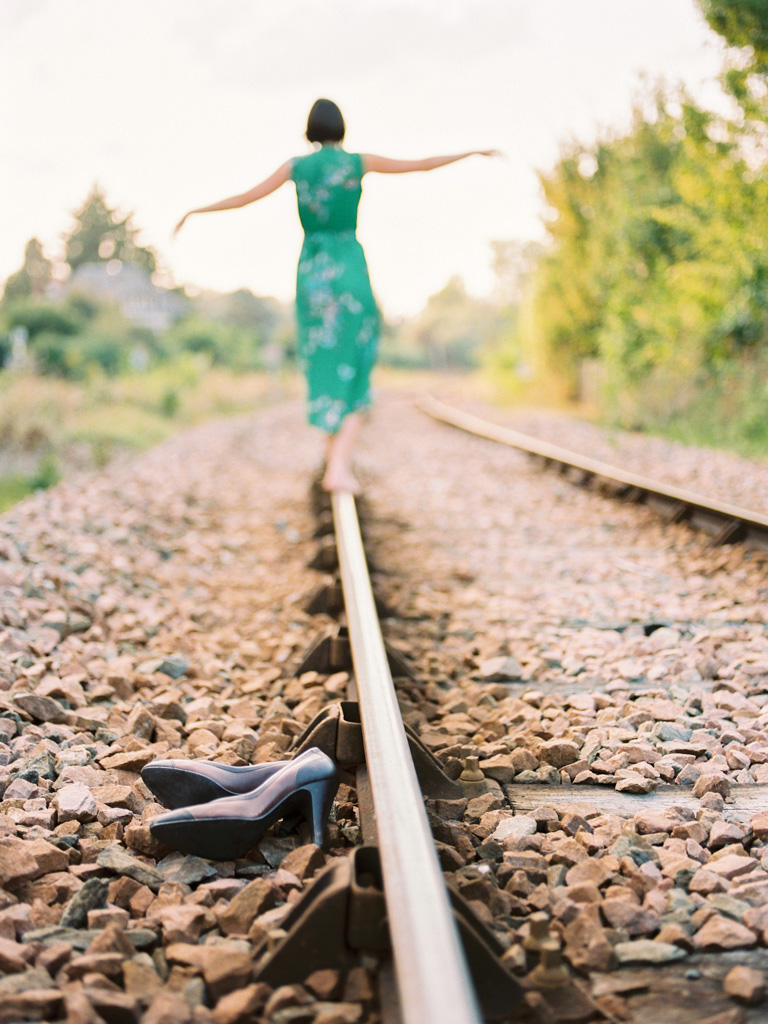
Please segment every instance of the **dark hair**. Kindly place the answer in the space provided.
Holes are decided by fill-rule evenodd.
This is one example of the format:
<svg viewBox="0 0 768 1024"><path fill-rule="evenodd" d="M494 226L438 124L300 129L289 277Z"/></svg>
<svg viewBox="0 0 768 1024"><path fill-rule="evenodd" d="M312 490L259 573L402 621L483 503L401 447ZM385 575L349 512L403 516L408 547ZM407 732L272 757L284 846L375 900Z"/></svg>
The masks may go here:
<svg viewBox="0 0 768 1024"><path fill-rule="evenodd" d="M310 111L307 122L306 135L307 140L312 143L341 142L345 134L345 125L343 116L337 104L330 100L322 98L315 101Z"/></svg>

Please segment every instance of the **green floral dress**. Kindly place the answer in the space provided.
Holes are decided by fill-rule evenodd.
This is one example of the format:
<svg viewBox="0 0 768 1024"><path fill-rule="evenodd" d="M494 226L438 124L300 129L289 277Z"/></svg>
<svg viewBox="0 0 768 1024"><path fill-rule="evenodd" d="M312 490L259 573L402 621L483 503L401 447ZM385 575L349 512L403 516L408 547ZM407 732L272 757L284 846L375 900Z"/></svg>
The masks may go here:
<svg viewBox="0 0 768 1024"><path fill-rule="evenodd" d="M379 328L379 314L371 288L364 252L356 237L357 213L364 170L362 157L333 146L325 146L292 162L291 177L296 186L299 214L305 234L297 271L297 311L299 356L308 381L308 421L331 434L337 433L344 417L352 412L368 409L371 402L369 376L376 357Z"/></svg>

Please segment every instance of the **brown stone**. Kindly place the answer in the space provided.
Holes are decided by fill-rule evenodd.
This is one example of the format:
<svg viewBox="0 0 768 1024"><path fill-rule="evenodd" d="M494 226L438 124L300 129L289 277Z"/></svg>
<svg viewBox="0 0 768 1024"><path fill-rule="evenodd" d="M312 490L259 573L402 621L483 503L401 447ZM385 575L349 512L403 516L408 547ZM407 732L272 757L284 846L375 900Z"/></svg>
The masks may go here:
<svg viewBox="0 0 768 1024"><path fill-rule="evenodd" d="M344 986L343 1001L368 1005L374 1000L375 992L370 974L362 967L353 967L348 971Z"/></svg>
<svg viewBox="0 0 768 1024"><path fill-rule="evenodd" d="M151 890L147 886L139 885L139 887L128 900L128 904L132 917L137 918L141 918L145 916L155 898Z"/></svg>
<svg viewBox="0 0 768 1024"><path fill-rule="evenodd" d="M60 823L75 820L79 822L88 822L96 820L98 809L90 790L82 784L74 783L63 787L57 792L52 803L57 812L57 818Z"/></svg>
<svg viewBox="0 0 768 1024"><path fill-rule="evenodd" d="M617 782L615 787L617 792L626 792L632 794L646 794L652 792L658 784L658 780L648 778L636 772L630 772L625 777L621 778Z"/></svg>
<svg viewBox="0 0 768 1024"><path fill-rule="evenodd" d="M7 974L19 972L25 970L29 965L28 959L31 954L30 948L20 943L4 938L0 938L0 971Z"/></svg>
<svg viewBox="0 0 768 1024"><path fill-rule="evenodd" d="M67 714L62 704L50 697L29 693L16 693L13 698L15 704L37 722L49 722L55 724L61 724L67 721Z"/></svg>
<svg viewBox="0 0 768 1024"><path fill-rule="evenodd" d="M599 889L595 885L588 883L583 883L576 885L567 887L566 897L570 900L577 904L586 903L598 903L602 902L602 896Z"/></svg>
<svg viewBox="0 0 768 1024"><path fill-rule="evenodd" d="M70 984L66 986L63 995L63 999L67 1022L74 1024L101 1024L103 1018L99 1016L89 1000L86 993L81 987Z"/></svg>
<svg viewBox="0 0 768 1024"><path fill-rule="evenodd" d="M713 823L710 831L708 844L711 849L715 850L727 845L744 842L745 836L745 832L740 826L733 822L725 821L717 821Z"/></svg>
<svg viewBox="0 0 768 1024"><path fill-rule="evenodd" d="M696 947L705 951L726 950L740 948L749 948L756 944L757 937L753 931L736 921L719 914L713 914L695 934L693 940Z"/></svg>
<svg viewBox="0 0 768 1024"><path fill-rule="evenodd" d="M71 959L73 952L73 947L68 943L55 943L45 948L43 948L37 956L35 962L36 966L45 968L52 977L56 976L61 968Z"/></svg>
<svg viewBox="0 0 768 1024"><path fill-rule="evenodd" d="M187 942L177 942L166 946L166 957L169 962L184 964L194 967L202 973L214 1002L236 988L245 986L251 979L253 963L251 955L240 949L238 945L225 942L209 945L199 945Z"/></svg>
<svg viewBox="0 0 768 1024"><path fill-rule="evenodd" d="M689 933L679 924L674 922L665 925L658 933L655 937L655 940L663 943L678 945L690 952L694 949L693 941Z"/></svg>
<svg viewBox="0 0 768 1024"><path fill-rule="evenodd" d="M216 1024L250 1024L252 1017L265 1003L270 993L269 987L263 983L255 983L230 993L219 1000L214 1009L214 1017Z"/></svg>
<svg viewBox="0 0 768 1024"><path fill-rule="evenodd" d="M86 988L86 993L90 1002L102 1018L107 1021L120 1021L120 1024L139 1024L141 1013L137 999L123 992L111 990L104 987L95 985Z"/></svg>
<svg viewBox="0 0 768 1024"><path fill-rule="evenodd" d="M121 928L127 928L130 920L130 915L127 910L114 906L106 906L108 907L97 909L92 909L87 912L87 925L90 930L99 929L103 929L112 924L119 926Z"/></svg>
<svg viewBox="0 0 768 1024"><path fill-rule="evenodd" d="M118 769L124 771L138 772L157 756L151 750L143 749L118 753L106 754L99 758L100 765L106 769Z"/></svg>
<svg viewBox="0 0 768 1024"><path fill-rule="evenodd" d="M601 923L599 907L593 903L584 906L576 918L564 929L565 955L575 969L593 971L608 971L613 963L613 948L607 938Z"/></svg>
<svg viewBox="0 0 768 1024"><path fill-rule="evenodd" d="M229 993L246 986L251 979L253 970L253 961L251 955L239 950L232 951L223 946L214 946L210 948L213 955L208 955L202 965L203 977L213 1000L217 1001Z"/></svg>
<svg viewBox="0 0 768 1024"><path fill-rule="evenodd" d="M112 952L89 952L71 959L64 969L67 977L72 980L81 979L92 972L114 979L122 977L122 968L125 954Z"/></svg>
<svg viewBox="0 0 768 1024"><path fill-rule="evenodd" d="M126 846L146 856L158 858L168 850L150 833L150 826L149 822L134 821L124 829L124 841Z"/></svg>
<svg viewBox="0 0 768 1024"><path fill-rule="evenodd" d="M580 755L580 746L572 740L558 739L553 739L543 743L538 752L541 760L558 768L562 768L578 760Z"/></svg>
<svg viewBox="0 0 768 1024"><path fill-rule="evenodd" d="M739 1002L749 1005L755 1005L763 1001L766 990L765 977L761 971L745 966L740 965L732 968L725 977L723 987L725 994Z"/></svg>
<svg viewBox="0 0 768 1024"><path fill-rule="evenodd" d="M125 957L133 956L135 950L122 928L115 923L111 923L98 934L89 945L87 950L88 954L103 953L118 953Z"/></svg>
<svg viewBox="0 0 768 1024"><path fill-rule="evenodd" d="M706 895L717 892L722 892L727 890L728 884L722 876L703 868L696 871L692 877L688 886L689 891Z"/></svg>
<svg viewBox="0 0 768 1024"><path fill-rule="evenodd" d="M586 883L599 887L609 881L613 875L612 866L608 865L607 858L600 859L590 858L576 864L568 870L565 879L567 885L572 886Z"/></svg>
<svg viewBox="0 0 768 1024"><path fill-rule="evenodd" d="M343 976L340 971L331 969L322 969L314 972L305 979L304 986L320 1000L331 1001L337 998L341 991Z"/></svg>
<svg viewBox="0 0 768 1024"><path fill-rule="evenodd" d="M357 1004L348 1002L318 1002L315 1007L315 1015L313 1019L313 1024L357 1024L362 1018L365 1011L363 1007Z"/></svg>
<svg viewBox="0 0 768 1024"><path fill-rule="evenodd" d="M111 880L108 887L108 902L120 908L127 908L131 898L136 892L142 888L141 883L133 879L126 876L121 877Z"/></svg>
<svg viewBox="0 0 768 1024"><path fill-rule="evenodd" d="M686 840L690 838L701 845L706 843L708 835L708 831L702 823L698 821L690 821L676 824L671 833L673 838L679 838Z"/></svg>
<svg viewBox="0 0 768 1024"><path fill-rule="evenodd" d="M513 781L516 771L512 758L510 754L502 753L479 762L479 766L482 771L487 777L495 780L503 785Z"/></svg>
<svg viewBox="0 0 768 1024"><path fill-rule="evenodd" d="M57 848L43 839L23 840L9 836L3 838L0 844L0 885L13 888L21 882L36 878L47 873L66 870L69 860L66 852Z"/></svg>
<svg viewBox="0 0 768 1024"><path fill-rule="evenodd" d="M147 916L151 919L157 921L162 925L164 943L176 943L190 940L197 941L203 932L215 927L215 919L212 913L206 908L200 905L188 904L164 906L157 910L153 907Z"/></svg>
<svg viewBox="0 0 768 1024"><path fill-rule="evenodd" d="M312 877L318 869L325 865L325 857L321 849L313 844L306 844L289 852L281 862L280 867L285 870L290 872L302 880Z"/></svg>
<svg viewBox="0 0 768 1024"><path fill-rule="evenodd" d="M58 1018L62 1004L62 993L56 988L41 990L31 990L13 994L3 995L0 1004L0 1024L17 1024L21 1021L43 1021L54 1020Z"/></svg>
<svg viewBox="0 0 768 1024"><path fill-rule="evenodd" d="M694 797L700 798L706 794L712 793L716 793L725 798L729 796L731 785L727 777L722 772L714 772L710 774L701 775L694 784L692 792Z"/></svg>
<svg viewBox="0 0 768 1024"><path fill-rule="evenodd" d="M509 753L509 760L516 772L527 770L534 770L538 767L539 762L535 755L529 750L523 747L517 747Z"/></svg>
<svg viewBox="0 0 768 1024"><path fill-rule="evenodd" d="M105 804L110 807L121 808L137 813L141 810L142 802L132 787L121 785L104 785L92 788L91 793L95 801Z"/></svg>
<svg viewBox="0 0 768 1024"><path fill-rule="evenodd" d="M734 853L728 853L721 857L713 857L708 861L705 869L729 880L749 872L758 866L757 862L751 857Z"/></svg>
<svg viewBox="0 0 768 1024"><path fill-rule="evenodd" d="M162 989L163 983L154 967L147 963L134 959L126 959L123 965L123 978L126 994L139 1000L143 1005L148 1006Z"/></svg>
<svg viewBox="0 0 768 1024"><path fill-rule="evenodd" d="M643 835L665 832L666 833L672 833L675 828L680 825L680 821L678 817L670 813L648 810L635 815L634 821L636 830L638 834Z"/></svg>
<svg viewBox="0 0 768 1024"><path fill-rule="evenodd" d="M142 1024L191 1024L193 1017L189 1004L182 994L168 989L161 989L153 998L148 1008L142 1017Z"/></svg>
<svg viewBox="0 0 768 1024"><path fill-rule="evenodd" d="M261 878L257 878L242 889L231 901L226 909L217 915L219 926L224 934L233 934L246 935L256 917L275 906L276 900L275 890L268 882Z"/></svg>
<svg viewBox="0 0 768 1024"><path fill-rule="evenodd" d="M601 905L601 912L609 925L614 928L626 931L630 937L654 935L660 927L660 917L651 910L636 906L626 900L614 899L604 901Z"/></svg>

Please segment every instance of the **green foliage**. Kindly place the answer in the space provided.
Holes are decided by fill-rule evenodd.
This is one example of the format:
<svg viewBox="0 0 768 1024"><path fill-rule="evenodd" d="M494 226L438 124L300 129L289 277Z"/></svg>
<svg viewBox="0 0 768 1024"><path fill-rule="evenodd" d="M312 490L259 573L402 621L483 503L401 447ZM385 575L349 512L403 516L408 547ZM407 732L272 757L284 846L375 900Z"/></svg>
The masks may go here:
<svg viewBox="0 0 768 1024"><path fill-rule="evenodd" d="M60 481L60 473L57 461L52 455L49 454L42 457L39 463L36 471L29 479L31 490L48 489Z"/></svg>
<svg viewBox="0 0 768 1024"><path fill-rule="evenodd" d="M60 481L60 473L57 461L52 454L45 454L41 458L35 471L31 474L25 474L17 473L0 476L0 513L35 491L48 489Z"/></svg>
<svg viewBox="0 0 768 1024"><path fill-rule="evenodd" d="M30 347L37 372L43 375L57 377L64 379L71 379L77 376L74 354L75 348L65 335L48 332L44 332L36 335Z"/></svg>
<svg viewBox="0 0 768 1024"><path fill-rule="evenodd" d="M180 354L189 353L204 356L208 364L214 366L226 366L239 371L253 370L261 367L260 353L261 339L257 331L249 327L215 321L200 315L194 315L179 322L167 332L162 341L163 349L168 359Z"/></svg>
<svg viewBox="0 0 768 1024"><path fill-rule="evenodd" d="M754 53L756 65L764 72L768 67L768 0L699 0L699 5L709 25L724 38L728 45L742 48L751 47Z"/></svg>
<svg viewBox="0 0 768 1024"><path fill-rule="evenodd" d="M3 297L5 301L10 301L32 297L41 297L51 280L52 262L45 257L41 244L37 238L31 238L25 247L24 260L22 267L18 271L7 278L4 286Z"/></svg>
<svg viewBox="0 0 768 1024"><path fill-rule="evenodd" d="M180 400L178 390L172 387L168 387L163 393L160 404L160 411L162 415L170 419L174 418L178 413L180 406Z"/></svg>
<svg viewBox="0 0 768 1024"><path fill-rule="evenodd" d="M661 91L635 110L632 130L625 136L606 138L593 148L572 146L541 183L552 214L548 224L550 243L535 275L529 343L575 385L579 361L596 356L606 365L609 407L622 419L635 423L640 392L652 381L657 394L667 394L670 416L690 401L690 385L768 341L768 177L745 160L736 127L695 106L684 94L671 96Z"/></svg>
<svg viewBox="0 0 768 1024"><path fill-rule="evenodd" d="M128 370L131 347L143 337L143 331L134 327L114 307L98 306L89 299L78 296L60 304L22 302L7 305L3 319L7 331L15 327L24 327L28 334L29 350L38 373L68 379L80 379L94 370L113 376ZM6 351L9 347L7 333L4 337Z"/></svg>
<svg viewBox="0 0 768 1024"><path fill-rule="evenodd" d="M51 334L65 336L76 335L81 327L72 311L63 306L43 303L22 302L9 307L4 318L7 328L21 327L25 328L31 341L41 334Z"/></svg>
<svg viewBox="0 0 768 1024"><path fill-rule="evenodd" d="M636 426L658 432L690 444L727 447L747 456L765 456L768 448L768 354L761 353L752 357L724 364L714 371L698 379L694 388L689 389L688 399L683 409L658 409L658 398L650 382L643 389L645 400L636 406Z"/></svg>
<svg viewBox="0 0 768 1024"><path fill-rule="evenodd" d="M132 213L123 218L107 204L106 198L99 186L95 183L81 208L74 213L75 225L71 232L65 236L66 252L65 260L73 270L84 263L118 260L140 266L152 274L157 268L156 253L150 248L141 246L136 239L140 231L132 225Z"/></svg>
<svg viewBox="0 0 768 1024"><path fill-rule="evenodd" d="M386 345L381 347L389 365L413 368L423 366L439 369L465 369L477 366L482 349L496 340L500 327L500 315L498 307L488 301L474 298L468 294L461 277L452 277L440 291L429 298L425 307L415 319L403 325L399 331L396 346Z"/></svg>

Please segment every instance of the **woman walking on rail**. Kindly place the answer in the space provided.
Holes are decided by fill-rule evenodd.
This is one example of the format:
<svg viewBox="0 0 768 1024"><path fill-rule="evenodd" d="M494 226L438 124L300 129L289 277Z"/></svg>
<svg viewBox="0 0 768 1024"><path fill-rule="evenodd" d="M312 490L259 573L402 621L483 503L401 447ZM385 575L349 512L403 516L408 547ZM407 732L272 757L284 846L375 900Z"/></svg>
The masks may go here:
<svg viewBox="0 0 768 1024"><path fill-rule="evenodd" d="M474 151L417 160L397 160L369 154L349 153L342 148L346 125L338 105L327 99L318 99L310 110L305 138L316 147L313 153L286 161L273 174L247 192L187 212L175 228L177 233L191 214L241 208L267 196L291 179L295 183L300 219L305 235L298 266L296 303L299 353L308 382L308 420L328 435L326 467L323 483L325 490L359 493L359 486L352 472L351 458L365 412L371 405L369 377L376 357L379 328L379 314L371 288L364 252L355 235L362 177L366 172L399 173L432 170L473 155L496 156L496 151Z"/></svg>

